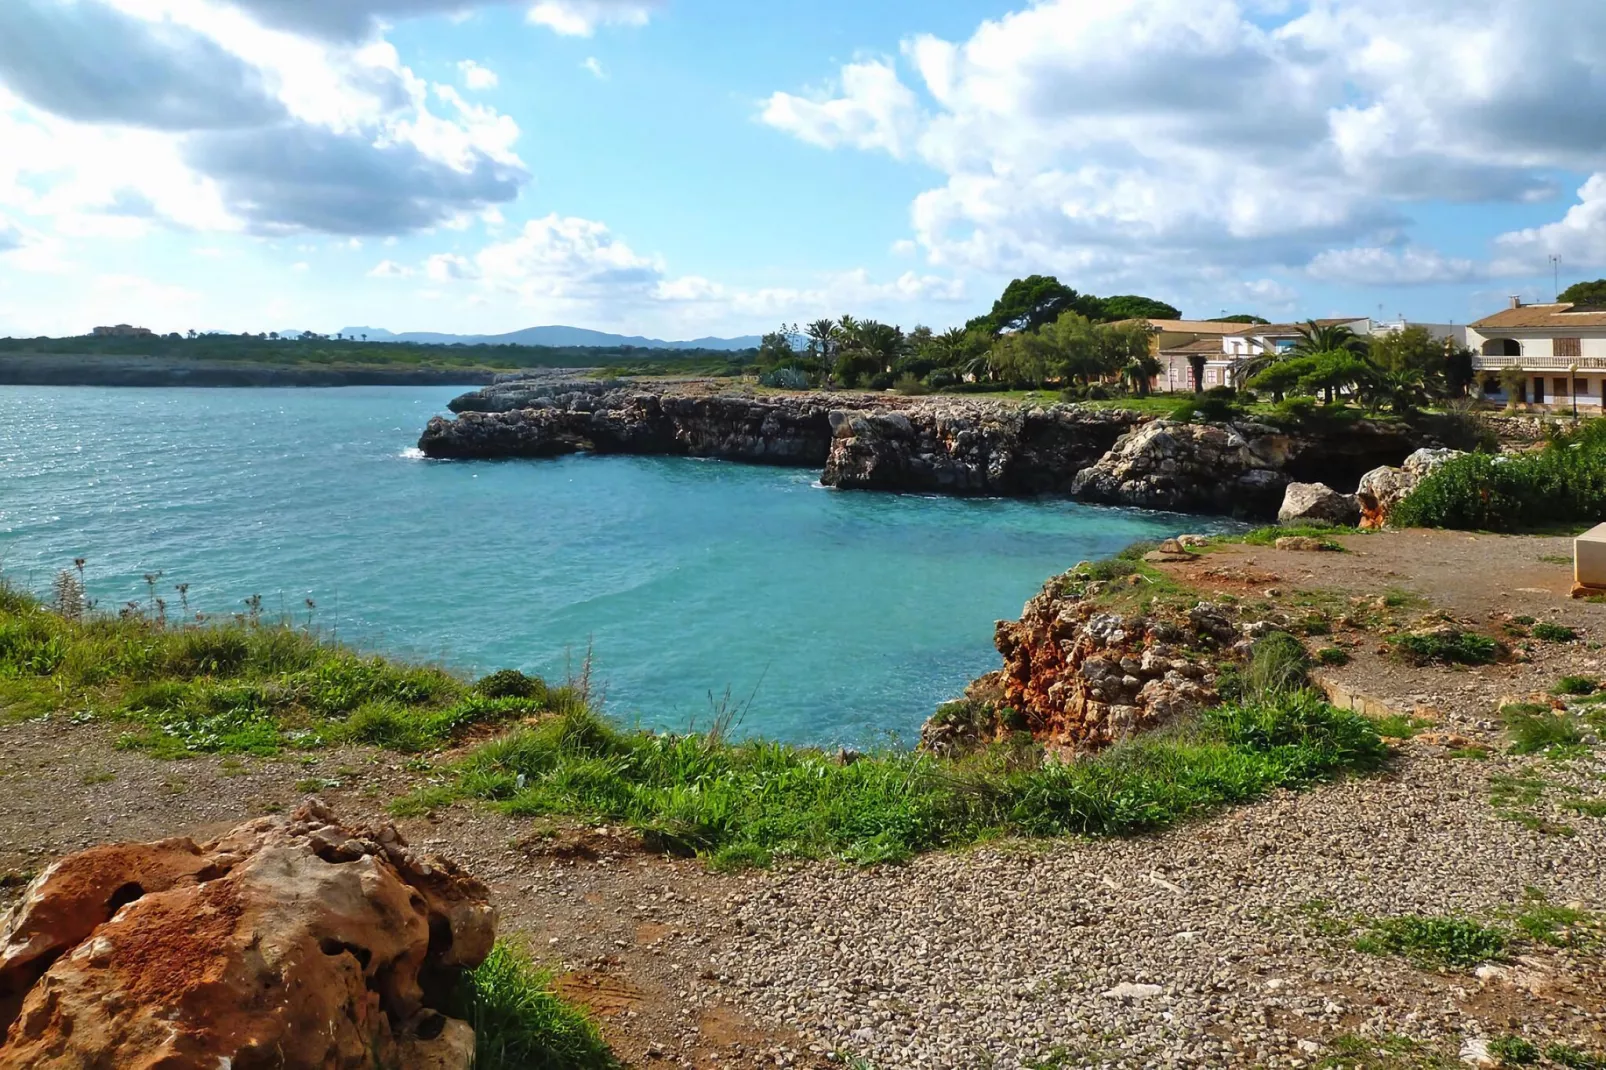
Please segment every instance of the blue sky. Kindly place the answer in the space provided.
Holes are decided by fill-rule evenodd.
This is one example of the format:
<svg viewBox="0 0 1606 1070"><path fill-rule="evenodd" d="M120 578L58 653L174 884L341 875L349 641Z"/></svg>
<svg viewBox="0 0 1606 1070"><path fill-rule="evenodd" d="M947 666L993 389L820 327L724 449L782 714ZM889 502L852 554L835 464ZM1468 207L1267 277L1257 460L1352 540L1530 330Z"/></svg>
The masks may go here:
<svg viewBox="0 0 1606 1070"><path fill-rule="evenodd" d="M8 0L0 6L0 161L0 334L68 333L122 320L165 330L377 327L487 334L550 322L674 338L741 333L842 313L946 328L986 308L1009 278L1040 271L1091 293L1149 293L1200 317L1249 310L1274 318L1348 314L1463 322L1495 310L1509 293L1548 299L1555 255L1563 284L1606 274L1606 59L1606 5L1594 0L1025 0L1013 2L787 0Z"/></svg>

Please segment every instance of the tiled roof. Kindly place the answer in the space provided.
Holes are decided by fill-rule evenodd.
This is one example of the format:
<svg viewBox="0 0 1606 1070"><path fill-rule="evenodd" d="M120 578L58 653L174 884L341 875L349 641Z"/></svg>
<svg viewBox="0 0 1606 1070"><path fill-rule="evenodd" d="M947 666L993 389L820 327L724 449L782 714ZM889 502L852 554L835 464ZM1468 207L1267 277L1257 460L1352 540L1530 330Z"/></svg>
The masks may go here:
<svg viewBox="0 0 1606 1070"><path fill-rule="evenodd" d="M1178 355L1202 353L1218 356L1225 356L1222 341L1218 338L1204 338L1182 345L1165 349L1161 352L1162 356L1174 354Z"/></svg>
<svg viewBox="0 0 1606 1070"><path fill-rule="evenodd" d="M1606 327L1606 310L1571 311L1576 307L1571 303L1527 305L1507 309L1473 323L1471 327L1483 334L1491 330L1534 328L1564 330L1569 328Z"/></svg>
<svg viewBox="0 0 1606 1070"><path fill-rule="evenodd" d="M1145 323L1155 330L1168 333L1185 333L1219 335L1230 335L1238 332L1242 325L1237 323L1225 323L1204 321L1149 319L1119 321L1122 325L1138 322Z"/></svg>

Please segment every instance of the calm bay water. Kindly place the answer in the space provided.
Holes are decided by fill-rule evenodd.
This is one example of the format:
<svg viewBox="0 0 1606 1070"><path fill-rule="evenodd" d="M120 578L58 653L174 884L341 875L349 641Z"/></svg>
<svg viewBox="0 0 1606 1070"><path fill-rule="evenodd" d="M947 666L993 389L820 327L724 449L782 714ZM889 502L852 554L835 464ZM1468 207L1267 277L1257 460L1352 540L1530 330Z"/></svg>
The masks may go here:
<svg viewBox="0 0 1606 1070"><path fill-rule="evenodd" d="M935 705L999 662L991 644L993 620L1013 616L1049 575L1134 541L1207 526L1199 520L1050 501L967 500L833 491L816 486L816 472L671 458L583 457L534 462L431 462L410 451L425 423L459 391L451 388L157 389L0 387L0 571L38 591L75 556L87 557L90 593L106 607L145 596L144 573L162 572L157 593L177 608L176 582L188 582L191 608L230 613L259 592L266 610L307 620L306 598L315 599L312 623L366 649L433 660L470 673L511 665L561 680L590 644L609 713L630 724L673 729L708 720L709 692L754 696L744 731L793 741L870 743L894 733L909 741Z"/></svg>

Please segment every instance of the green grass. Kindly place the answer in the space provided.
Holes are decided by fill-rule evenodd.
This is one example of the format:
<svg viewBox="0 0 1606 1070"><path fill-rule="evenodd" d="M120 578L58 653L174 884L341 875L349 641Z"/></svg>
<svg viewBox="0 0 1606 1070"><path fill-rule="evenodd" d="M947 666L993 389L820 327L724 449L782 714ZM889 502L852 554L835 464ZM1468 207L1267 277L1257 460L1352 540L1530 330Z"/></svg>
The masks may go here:
<svg viewBox="0 0 1606 1070"><path fill-rule="evenodd" d="M1347 1034L1335 1038L1329 1045L1329 1054L1316 1064L1318 1070L1455 1070L1461 1066L1457 1059L1443 1055L1416 1041L1400 1035L1366 1036Z"/></svg>
<svg viewBox="0 0 1606 1070"><path fill-rule="evenodd" d="M1561 678L1552 690L1552 694L1560 696L1589 696L1600 690L1600 684L1595 678L1577 675L1569 675Z"/></svg>
<svg viewBox="0 0 1606 1070"><path fill-rule="evenodd" d="M1544 641L1561 643L1575 641L1578 637L1578 633L1572 628L1544 622L1534 624L1531 630L1534 638Z"/></svg>
<svg viewBox="0 0 1606 1070"><path fill-rule="evenodd" d="M564 1002L553 990L551 974L536 967L525 952L505 942L498 942L483 964L463 977L452 1012L472 1024L476 1035L475 1070L610 1070L621 1065L609 1052L594 1024L586 1015Z"/></svg>
<svg viewBox="0 0 1606 1070"><path fill-rule="evenodd" d="M169 759L204 753L265 755L341 742L367 743L412 752L434 749L467 739L483 726L499 725L579 701L571 691L549 690L536 678L498 674L477 687L435 667L406 665L356 652L289 624L265 624L249 616L182 626L141 616L59 615L30 597L0 584L0 717L23 718L62 714L123 724L119 745Z"/></svg>
<svg viewBox="0 0 1606 1070"><path fill-rule="evenodd" d="M1212 809L1381 765L1387 752L1369 721L1327 705L1311 692L1294 691L1267 700L1208 710L1187 726L1126 743L1075 762L1023 762L1018 752L991 751L957 763L899 751L871 754L845 764L828 754L762 742L728 742L716 736L623 733L588 711L574 710L482 745L455 766L453 783L399 802L401 812L416 812L459 798L485 799L512 815L572 815L636 828L653 849L704 856L721 866L764 865L777 858L835 857L863 864L903 860L916 853L1000 836L1125 835L1161 829Z"/></svg>
<svg viewBox="0 0 1606 1070"><path fill-rule="evenodd" d="M1432 917L1402 916L1373 920L1354 945L1357 950L1375 954L1391 954L1403 956L1420 965L1434 967L1467 968L1504 957L1508 941L1505 933L1469 918L1449 916Z"/></svg>
<svg viewBox="0 0 1606 1070"><path fill-rule="evenodd" d="M1511 753L1524 755L1549 752L1554 748L1569 748L1583 745L1585 734L1580 721L1567 713L1532 704L1516 704L1503 707L1501 713L1511 740Z"/></svg>
<svg viewBox="0 0 1606 1070"><path fill-rule="evenodd" d="M1342 666L1348 664L1352 659L1348 652L1338 647L1327 647L1317 650L1314 656L1316 661L1320 664L1330 666Z"/></svg>
<svg viewBox="0 0 1606 1070"><path fill-rule="evenodd" d="M1573 907L1552 904L1539 889L1527 888L1521 907L1514 912L1512 920L1517 930L1532 941L1554 947L1593 948L1599 944L1602 930L1601 920L1590 912Z"/></svg>
<svg viewBox="0 0 1606 1070"><path fill-rule="evenodd" d="M1419 666L1433 663L1475 665L1490 664L1498 658L1502 649L1498 642L1486 636L1450 628L1443 633L1409 634L1392 637L1398 657L1410 664Z"/></svg>
<svg viewBox="0 0 1606 1070"><path fill-rule="evenodd" d="M1491 1040L1488 1045L1489 1054L1498 1060L1500 1066L1525 1066L1535 1064L1539 1060L1540 1051L1537 1045L1518 1036L1507 1035Z"/></svg>
<svg viewBox="0 0 1606 1070"><path fill-rule="evenodd" d="M1279 538L1304 537L1319 539L1333 551L1343 551L1342 545L1334 541L1337 537L1365 534L1357 529L1332 525L1305 524L1301 525L1274 525L1257 528L1245 533L1220 537L1222 542L1240 542L1248 545L1273 546Z"/></svg>
<svg viewBox="0 0 1606 1070"><path fill-rule="evenodd" d="M1394 739L1410 739L1426 729L1432 727L1433 722L1424 719L1402 714L1392 714L1374 719L1374 725L1381 736Z"/></svg>

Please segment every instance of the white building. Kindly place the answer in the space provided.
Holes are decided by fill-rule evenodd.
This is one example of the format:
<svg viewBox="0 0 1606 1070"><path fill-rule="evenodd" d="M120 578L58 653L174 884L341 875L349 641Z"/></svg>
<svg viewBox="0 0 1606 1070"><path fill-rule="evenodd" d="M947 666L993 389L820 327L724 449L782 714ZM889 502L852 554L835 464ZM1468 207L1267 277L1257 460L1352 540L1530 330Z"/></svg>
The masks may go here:
<svg viewBox="0 0 1606 1070"><path fill-rule="evenodd" d="M1524 305L1514 297L1509 308L1471 324L1467 342L1474 351L1474 368L1483 393L1490 398L1558 409L1589 409L1599 413L1606 379L1606 309L1581 308L1570 303ZM1502 373L1514 368L1523 374L1514 399L1507 397Z"/></svg>

